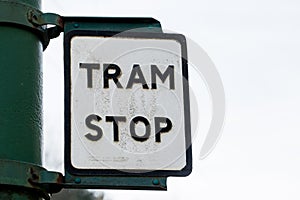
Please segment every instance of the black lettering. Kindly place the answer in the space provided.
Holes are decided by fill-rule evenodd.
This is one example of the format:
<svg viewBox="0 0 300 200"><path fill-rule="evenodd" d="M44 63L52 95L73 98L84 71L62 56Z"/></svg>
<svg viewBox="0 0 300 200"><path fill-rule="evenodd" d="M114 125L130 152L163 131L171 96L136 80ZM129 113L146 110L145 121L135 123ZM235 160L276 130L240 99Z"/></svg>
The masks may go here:
<svg viewBox="0 0 300 200"><path fill-rule="evenodd" d="M171 130L172 128L172 124L171 120L165 117L156 117L154 118L155 124L155 142L161 142L161 133L165 133ZM163 123L167 125L165 127L161 127L162 122Z"/></svg>
<svg viewBox="0 0 300 200"><path fill-rule="evenodd" d="M118 89L119 88L123 88L118 79L120 78L121 74L121 69L117 66L119 65L113 64L103 64L103 80L104 88L109 88L109 79L112 79L115 83ZM108 73L111 71L109 70L113 70L116 72L112 73Z"/></svg>
<svg viewBox="0 0 300 200"><path fill-rule="evenodd" d="M133 139L137 141L142 142L146 141L150 137L151 129L149 121L145 118L141 116L138 116L134 118L130 121L130 132ZM145 130L145 134L142 136L140 136L136 134L135 125L140 122L144 123L146 129Z"/></svg>
<svg viewBox="0 0 300 200"><path fill-rule="evenodd" d="M126 117L122 116L106 116L106 121L109 122L113 122L113 132L114 142L118 142L119 140L119 130L118 123L121 122L126 122Z"/></svg>
<svg viewBox="0 0 300 200"><path fill-rule="evenodd" d="M157 89L156 75L157 76L158 76L163 83L165 82L168 77L169 77L169 88L171 89L175 89L174 74L174 67L173 65L169 65L163 74L156 65L151 65L151 75L152 89Z"/></svg>
<svg viewBox="0 0 300 200"><path fill-rule="evenodd" d="M79 68L83 68L87 70L87 86L88 88L92 88L93 83L92 79L93 75L93 70L95 69L99 70L100 68L100 64L90 63L80 63L79 66Z"/></svg>
<svg viewBox="0 0 300 200"><path fill-rule="evenodd" d="M92 114L88 116L85 121L87 127L91 129L92 130L94 130L98 133L95 135L90 134L92 133L88 133L84 136L88 139L92 141L97 141L101 138L103 134L102 130L99 126L92 124L92 121L97 121L98 123L101 119L101 117L97 115L93 114Z"/></svg>
<svg viewBox="0 0 300 200"><path fill-rule="evenodd" d="M131 72L130 77L128 81L126 89L134 87L133 86L133 84L138 83L142 84L143 89L149 89L148 85L147 85L146 81L142 72L139 64L134 64ZM136 79L136 75L138 76Z"/></svg>

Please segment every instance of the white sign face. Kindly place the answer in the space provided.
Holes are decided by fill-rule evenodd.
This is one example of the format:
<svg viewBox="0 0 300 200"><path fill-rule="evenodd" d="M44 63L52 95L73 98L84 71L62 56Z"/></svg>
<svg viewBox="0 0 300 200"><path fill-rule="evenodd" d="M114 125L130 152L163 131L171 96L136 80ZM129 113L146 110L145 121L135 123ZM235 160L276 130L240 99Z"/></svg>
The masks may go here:
<svg viewBox="0 0 300 200"><path fill-rule="evenodd" d="M140 171L145 172L158 171L183 171L187 166L187 152L190 142L187 138L187 123L186 118L187 112L185 87L187 81L183 75L182 52L182 44L174 38L136 37L110 37L98 35L75 35L70 40L70 97L70 131L69 135L70 143L70 163L73 168L80 170L117 170L125 172Z"/></svg>

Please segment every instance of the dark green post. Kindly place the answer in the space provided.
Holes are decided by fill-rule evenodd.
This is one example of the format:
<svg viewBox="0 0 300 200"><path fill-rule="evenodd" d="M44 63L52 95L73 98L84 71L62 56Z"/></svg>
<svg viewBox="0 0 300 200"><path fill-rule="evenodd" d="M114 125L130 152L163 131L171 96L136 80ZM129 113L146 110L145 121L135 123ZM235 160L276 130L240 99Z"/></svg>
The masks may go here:
<svg viewBox="0 0 300 200"><path fill-rule="evenodd" d="M42 44L37 34L33 31L22 26L18 26L8 23L0 23L0 115L0 159L9 161L14 160L20 162L24 162L36 165L41 165L41 149L42 127L42 48ZM28 199L32 200L41 199L40 195L33 189L24 187L0 184L0 199ZM35 8L40 10L40 0L11 0L11 10L6 12L14 12L15 1L17 5L23 5ZM18 173L12 170L8 173L12 174ZM9 13L12 15L15 13Z"/></svg>

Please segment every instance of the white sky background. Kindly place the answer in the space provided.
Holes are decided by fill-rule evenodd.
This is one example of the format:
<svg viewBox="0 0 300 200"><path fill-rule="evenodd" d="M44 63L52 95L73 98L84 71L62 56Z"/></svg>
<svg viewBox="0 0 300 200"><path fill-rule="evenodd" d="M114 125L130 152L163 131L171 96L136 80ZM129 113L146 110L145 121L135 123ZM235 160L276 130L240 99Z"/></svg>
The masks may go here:
<svg viewBox="0 0 300 200"><path fill-rule="evenodd" d="M300 1L284 0L280 1L270 0L226 0L197 1L159 0L144 1L138 0L116 1L103 1L95 0L75 1L43 0L43 12L53 12L66 16L130 16L153 17L159 20L164 28L184 34L199 44L208 54L216 65L224 84L227 103L226 120L222 137L213 152L204 160L198 160L199 150L203 136L200 134L194 144L194 172L187 178L168 178L168 192L105 190L106 199L144 200L161 199L171 200L194 199L216 200L225 199L235 200L272 199L300 199L300 193L300 87ZM63 85L63 46L62 34L60 38L52 40L44 55L44 147L47 154L44 160L45 167L51 170L63 171ZM198 88L205 92L198 92L199 104L201 115L201 133L206 131L209 119L206 119L205 114L210 117L208 97L203 84Z"/></svg>

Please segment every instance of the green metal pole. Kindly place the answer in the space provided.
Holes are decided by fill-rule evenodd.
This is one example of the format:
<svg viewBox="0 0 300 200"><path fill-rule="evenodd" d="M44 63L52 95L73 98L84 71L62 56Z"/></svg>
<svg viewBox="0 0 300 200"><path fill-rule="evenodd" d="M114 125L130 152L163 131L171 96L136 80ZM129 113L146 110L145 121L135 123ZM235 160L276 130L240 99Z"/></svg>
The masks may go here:
<svg viewBox="0 0 300 200"><path fill-rule="evenodd" d="M42 126L42 74L41 70L42 60L42 45L37 35L32 31L21 26L15 26L11 24L0 24L0 159L7 160L13 160L30 163L34 165L41 165L41 148ZM0 185L0 199L27 199L32 200L41 199L40 195L33 189L28 189L25 187L19 187ZM21 3L39 9L40 7L40 0L13 0L9 2ZM11 171L12 175L17 172Z"/></svg>

